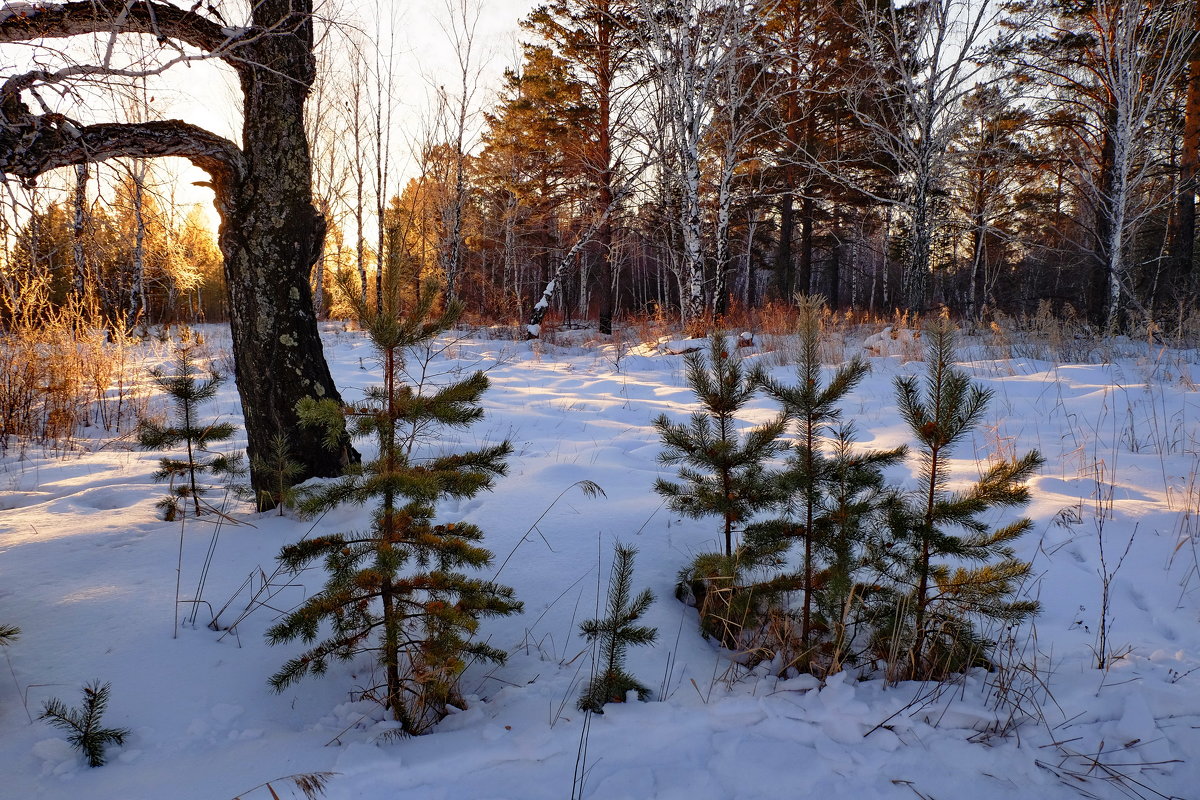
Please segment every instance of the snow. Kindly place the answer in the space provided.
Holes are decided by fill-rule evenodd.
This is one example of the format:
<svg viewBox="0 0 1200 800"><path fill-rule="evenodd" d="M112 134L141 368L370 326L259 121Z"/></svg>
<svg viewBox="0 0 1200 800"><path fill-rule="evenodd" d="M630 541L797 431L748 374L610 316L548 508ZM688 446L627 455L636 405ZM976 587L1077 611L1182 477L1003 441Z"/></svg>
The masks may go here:
<svg viewBox="0 0 1200 800"><path fill-rule="evenodd" d="M485 421L439 444L448 449L511 438L516 452L495 492L442 508L443 519L470 519L486 531L499 581L514 587L526 606L523 615L486 622L481 635L510 653L506 666L469 669L462 684L469 704L424 737L392 741L380 736L395 727L355 691L376 682L370 662L334 663L328 673L271 695L266 678L301 647L266 647L262 634L278 613L260 605L230 633L208 630L210 607L230 623L267 578L273 608L289 609L321 585L319 571L272 577L276 552L303 535L366 526L369 510L340 508L316 522L236 511L247 524L222 527L195 626L173 627L180 526L156 519L154 503L166 490L150 480L160 454L137 451L125 440L93 438L63 458L35 447L11 449L0 467L0 620L23 628L0 670L0 754L6 798L231 798L269 780L282 798L292 789L278 777L305 772L333 772L328 798L472 799L569 797L586 719L573 706L587 674L588 655L577 624L595 613L616 539L639 548L633 588L651 588L657 598L644 619L659 630L658 644L629 651L628 668L655 691L655 701L611 706L588 721L584 798L953 797L991 798L1195 797L1200 780L1200 577L1197 572L1200 439L1197 352L1134 348L1102 365L997 357L978 344L963 347L964 368L995 393L985 424L955 456L955 473L969 479L996 448L1009 454L1039 447L1049 463L1033 483L1033 530L1018 546L1037 576L1027 590L1044 605L1035 625L1016 632L1007 673L974 672L952 685L890 685L842 673L824 683L808 675L776 676L767 664L747 671L697 635L695 612L672 599L675 574L692 554L717 547L718 524L671 515L651 491L659 446L650 421L661 412L681 421L695 408L675 349L704 344L686 340L615 354L614 345L557 347L549 343L466 339L447 344L437 368L488 369ZM907 441L892 398L891 379L924 370L890 332L871 341L891 355L870 356L873 371L844 404L865 446L884 447ZM57 731L35 718L50 696L74 706L92 678L113 683L105 725L133 731L102 768L90 770ZM361 334L330 327L325 340L335 378L350 399L379 378ZM186 522L181 595L192 597L213 530L211 524ZM1102 590L1101 541L1109 574L1132 536L1129 554L1111 579L1110 669L1094 667ZM238 422L237 396L228 386L205 413ZM210 354L219 358L229 335L214 326L205 330ZM745 414L747 425L766 421L775 410L761 398ZM745 357L774 365L774 354L743 346ZM599 483L606 497L588 497L577 483ZM791 379L791 367L770 367L776 379Z"/></svg>
<svg viewBox="0 0 1200 800"><path fill-rule="evenodd" d="M0 23L13 17L28 18L38 15L51 8L57 7L58 4L25 2L18 0L6 2L0 8Z"/></svg>

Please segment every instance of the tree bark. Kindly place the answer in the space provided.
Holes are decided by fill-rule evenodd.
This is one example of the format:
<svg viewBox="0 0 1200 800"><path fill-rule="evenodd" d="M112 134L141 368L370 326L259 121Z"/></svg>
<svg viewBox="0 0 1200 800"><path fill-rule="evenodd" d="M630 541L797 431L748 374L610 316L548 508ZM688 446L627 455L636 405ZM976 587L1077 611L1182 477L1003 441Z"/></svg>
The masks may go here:
<svg viewBox="0 0 1200 800"><path fill-rule="evenodd" d="M289 436L307 477L338 475L353 453L347 442L333 451L324 447L319 432L299 425L295 407L300 398L311 396L340 399L324 357L308 277L322 253L326 224L312 202L310 153L304 125L304 104L315 77L310 0L259 0L252 13L255 26L276 26L290 19L289 34L261 37L246 48L249 65L240 75L244 95L243 168L221 217L220 244L224 257L237 380L246 426L249 456L269 453L271 438L279 431ZM253 489L267 488L267 477L252 473ZM302 15L291 14L293 6L302 10Z"/></svg>
<svg viewBox="0 0 1200 800"><path fill-rule="evenodd" d="M775 261L776 297L785 302L790 302L793 290L794 280L794 267L792 253L792 239L795 225L794 202L790 190L783 195L781 202L779 237L776 250Z"/></svg>
<svg viewBox="0 0 1200 800"><path fill-rule="evenodd" d="M598 212L602 215L603 221L596 235L598 246L597 292L598 306L598 326L600 334L609 335L613 333L614 300L612 258L613 240L611 217L614 194L614 177L612 143L612 98L614 73L613 60L613 24L607 1L599 5L596 28L597 42L596 86L598 105L597 138L594 168L599 166L598 197Z"/></svg>
<svg viewBox="0 0 1200 800"><path fill-rule="evenodd" d="M72 294L77 300L84 301L87 295L88 273L84 241L87 215L86 202L89 169L87 164L79 164L75 166L76 180L73 196L74 210L72 228L72 257L73 261L72 284Z"/></svg>
<svg viewBox="0 0 1200 800"><path fill-rule="evenodd" d="M806 196L802 199L801 210L801 245L799 269L796 276L797 291L806 296L811 293L814 255L814 204L811 197Z"/></svg>

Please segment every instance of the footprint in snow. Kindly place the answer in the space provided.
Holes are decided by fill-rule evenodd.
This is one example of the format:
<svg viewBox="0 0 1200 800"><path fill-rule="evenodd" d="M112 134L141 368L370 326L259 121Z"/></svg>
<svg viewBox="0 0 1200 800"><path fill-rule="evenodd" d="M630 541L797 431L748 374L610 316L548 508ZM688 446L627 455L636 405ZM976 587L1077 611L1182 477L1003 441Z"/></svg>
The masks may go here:
<svg viewBox="0 0 1200 800"><path fill-rule="evenodd" d="M1129 592L1130 597L1135 607L1139 610L1144 612L1148 610L1148 605L1146 601L1144 593L1136 589L1131 589Z"/></svg>

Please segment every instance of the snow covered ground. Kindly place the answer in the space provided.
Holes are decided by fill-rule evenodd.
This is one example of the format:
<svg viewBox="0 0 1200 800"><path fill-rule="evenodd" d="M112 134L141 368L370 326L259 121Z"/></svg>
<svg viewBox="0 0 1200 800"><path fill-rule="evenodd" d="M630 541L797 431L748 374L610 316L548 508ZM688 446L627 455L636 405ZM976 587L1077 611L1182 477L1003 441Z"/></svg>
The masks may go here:
<svg viewBox="0 0 1200 800"><path fill-rule="evenodd" d="M195 623L173 634L180 527L157 520L154 504L165 490L150 479L160 454L137 451L128 440L95 440L64 458L33 449L0 462L0 621L24 628L0 667L0 796L15 798L269 798L265 780L284 798L292 791L282 775L330 771L329 798L561 798L573 796L573 773L585 772L582 796L590 798L946 798L1200 797L1200 482L1200 370L1198 353L1148 349L1101 364L1061 364L1027 358L999 359L981 345L963 348L964 367L996 393L985 424L957 455L958 474L969 479L990 453L1040 449L1049 463L1033 484L1035 530L1020 544L1037 577L1028 588L1045 609L1034 625L1017 633L1007 672L974 674L953 685L885 684L838 674L823 687L809 676L777 678L764 666L748 676L697 633L695 613L671 596L675 575L693 553L717 548L715 520L680 520L651 492L659 446L650 422L659 412L683 420L693 407L678 357L653 348L566 347L473 338L450 343L433 366L489 370L486 420L460 435L463 446L510 438L516 451L496 491L441 510L445 520L468 519L485 529L500 575L526 604L523 615L486 622L484 636L511 655L503 668L472 668L462 683L471 705L424 737L379 744L383 715L354 691L375 682L370 663L335 664L329 673L272 695L265 681L298 647L266 647L262 634L276 616L322 585L318 573L273 577L276 552L313 529L313 523L236 509L246 525L221 529ZM615 539L638 547L634 588L651 587L657 598L645 621L659 628L658 644L629 652L630 671L656 690L655 702L612 705L591 721L581 759L585 717L573 707L589 663L577 624L595 614ZM88 769L57 731L35 718L48 697L78 704L82 685L93 679L112 682L112 698L104 723L133 731L104 768ZM923 371L875 340L872 373L844 406L867 446L891 446L907 440L891 394L893 377ZM330 327L325 341L336 380L348 396L378 380L362 335ZM187 521L180 595L193 598L214 528ZM1110 574L1109 670L1095 669L1104 572ZM226 633L205 627L214 612L229 624L267 577L271 596ZM332 532L365 526L366 511L348 507L326 515L314 530ZM205 413L239 422L236 394L228 386ZM218 359L228 334L210 327L207 348ZM746 420L765 421L774 409L760 398ZM577 483L601 485L606 497L587 497Z"/></svg>

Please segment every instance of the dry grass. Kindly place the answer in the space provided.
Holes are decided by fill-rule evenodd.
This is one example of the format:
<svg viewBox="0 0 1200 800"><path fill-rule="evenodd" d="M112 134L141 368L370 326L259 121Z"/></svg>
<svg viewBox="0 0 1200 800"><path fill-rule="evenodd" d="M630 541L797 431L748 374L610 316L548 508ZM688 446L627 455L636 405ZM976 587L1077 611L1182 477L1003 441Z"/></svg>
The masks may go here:
<svg viewBox="0 0 1200 800"><path fill-rule="evenodd" d="M56 449L67 449L84 429L95 425L108 433L121 433L130 429L144 411L148 396L140 380L141 367L133 362L132 351L142 341L119 327L108 326L93 306L79 301L57 308L48 303L47 293L33 285L18 304L6 298L0 313L6 324L0 332L0 453L15 445L38 444Z"/></svg>
<svg viewBox="0 0 1200 800"><path fill-rule="evenodd" d="M1021 358L1062 363L1093 363L1103 359L1104 351L1098 338L1088 324L1069 306L1057 315L1049 302L1043 300L1035 314L1012 317L999 313L993 315L987 327L985 343L991 350L994 357L1002 359Z"/></svg>

